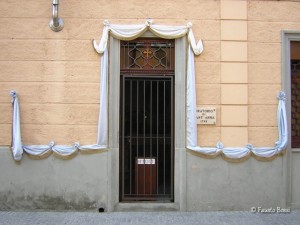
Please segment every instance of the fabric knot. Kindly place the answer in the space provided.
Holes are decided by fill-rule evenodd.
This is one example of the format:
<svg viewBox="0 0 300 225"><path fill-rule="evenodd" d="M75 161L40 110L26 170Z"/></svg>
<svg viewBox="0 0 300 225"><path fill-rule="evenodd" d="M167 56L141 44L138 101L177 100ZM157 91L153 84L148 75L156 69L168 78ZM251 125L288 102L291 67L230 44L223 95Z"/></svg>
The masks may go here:
<svg viewBox="0 0 300 225"><path fill-rule="evenodd" d="M251 151L252 149L253 151L253 145L249 143L249 144L246 145L246 148Z"/></svg>
<svg viewBox="0 0 300 225"><path fill-rule="evenodd" d="M280 147L281 143L279 140L275 142L275 146L276 152L280 151Z"/></svg>
<svg viewBox="0 0 300 225"><path fill-rule="evenodd" d="M217 149L223 149L224 147L223 143L219 141L218 143L217 141L217 146L216 144Z"/></svg>
<svg viewBox="0 0 300 225"><path fill-rule="evenodd" d="M109 21L108 20L104 20L103 23L104 26L109 26Z"/></svg>
<svg viewBox="0 0 300 225"><path fill-rule="evenodd" d="M10 94L12 98L11 103L14 104L15 98L16 100L17 96L16 90L15 92L14 90L10 92Z"/></svg>
<svg viewBox="0 0 300 225"><path fill-rule="evenodd" d="M153 24L153 20L151 19L147 19L145 25L149 27L150 26Z"/></svg>
<svg viewBox="0 0 300 225"><path fill-rule="evenodd" d="M16 98L17 96L17 94L15 90L12 90L10 93L10 94L12 98Z"/></svg>
<svg viewBox="0 0 300 225"><path fill-rule="evenodd" d="M286 96L284 92L282 91L280 91L277 98L280 100L286 101L284 100L286 100Z"/></svg>
<svg viewBox="0 0 300 225"><path fill-rule="evenodd" d="M56 142L52 141L48 144L51 149L55 144L55 143Z"/></svg>
<svg viewBox="0 0 300 225"><path fill-rule="evenodd" d="M79 142L75 142L74 145L74 147L79 148L80 147L80 143Z"/></svg>
<svg viewBox="0 0 300 225"><path fill-rule="evenodd" d="M186 26L188 28L190 28L194 25L190 22L188 22Z"/></svg>

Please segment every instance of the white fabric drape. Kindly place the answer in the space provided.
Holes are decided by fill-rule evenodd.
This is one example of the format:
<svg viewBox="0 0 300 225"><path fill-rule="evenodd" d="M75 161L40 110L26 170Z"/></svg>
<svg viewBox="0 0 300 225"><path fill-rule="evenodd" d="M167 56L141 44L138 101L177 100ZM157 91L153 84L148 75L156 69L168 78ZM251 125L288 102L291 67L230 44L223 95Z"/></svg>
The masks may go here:
<svg viewBox="0 0 300 225"><path fill-rule="evenodd" d="M194 58L194 54L198 55L202 53L203 49L203 45L201 39L196 43L192 29L192 24L190 23L184 26L169 26L157 25L153 24L151 20L147 20L145 24L129 25L109 24L108 21L104 21L104 26L102 36L98 45L95 40L93 42L95 50L102 55L101 68L102 75L100 76L107 78L108 76L107 42L109 38L109 34L115 38L121 40L132 40L137 38L144 34L148 30L159 37L167 39L173 39L180 38L186 35L188 36L189 47L188 48L187 71L188 80L187 83L187 105L188 105L187 109L190 113L187 113L187 133L188 145L196 146L197 130L196 117L195 112L196 105L195 84ZM107 119L99 118L99 128L106 127L106 123ZM101 81L101 89L104 88L102 85L103 82ZM97 135L106 133L104 132L100 132ZM107 75L103 75L104 72ZM103 102L102 98L100 102Z"/></svg>
<svg viewBox="0 0 300 225"><path fill-rule="evenodd" d="M186 128L187 136L186 134L187 142L187 146L194 147L198 146L197 145L197 131L196 110L196 95L195 78L194 59L194 55L192 51L190 45L188 48L188 53L187 78L186 99Z"/></svg>
<svg viewBox="0 0 300 225"><path fill-rule="evenodd" d="M101 68L101 72L100 74L101 78L100 99L100 106L98 124L97 144L87 145L81 146L77 141L73 146L61 145L55 145L53 141L48 145L26 145L22 146L21 135L20 120L19 103L17 93L14 91L11 92L13 108L13 125L12 144L12 148L13 158L17 161L21 160L23 154L23 150L29 155L42 158L43 156L47 156L54 152L58 156L62 158L67 158L75 154L79 150L83 152L100 150L107 149L107 135L108 131L107 110L107 85L107 66ZM101 64L106 65L108 61L108 56L107 49L101 57Z"/></svg>
<svg viewBox="0 0 300 225"><path fill-rule="evenodd" d="M279 101L278 105L277 116L278 132L279 140L276 142L274 147L254 147L250 144L245 145L247 147L233 148L227 147L226 149L220 141L215 148L210 148L195 146L195 141L197 144L197 139L194 139L187 148L191 150L205 155L216 156L222 153L226 157L230 159L239 159L243 158L247 156L251 153L255 156L262 158L270 158L281 153L287 147L288 141L288 135L287 120L285 102L285 92L280 92L278 96Z"/></svg>
<svg viewBox="0 0 300 225"><path fill-rule="evenodd" d="M104 27L102 37L99 43L93 42L95 48L98 53L102 54L107 47L107 44L109 33L114 37L121 40L132 40L140 36L148 30L150 31L159 37L167 39L173 39L182 37L187 35L189 44L188 46L187 69L186 110L187 115L186 128L187 148L200 153L208 155L215 155L222 154L226 157L234 159L242 158L247 156L251 153L261 157L271 157L280 152L287 146L287 130L285 106L284 97L279 97L278 114L278 120L279 140L275 147L254 148L251 144L246 145L246 147L235 148L229 147L225 148L221 142L218 143L216 148L204 148L197 145L197 133L196 110L196 97L195 76L194 55L198 55L202 53L203 49L203 45L201 40L197 43L196 43L192 29L192 25L190 22L185 26L169 26L153 25L149 19L145 24L131 25L119 25L109 24L107 20L104 23ZM282 91L279 96L285 96ZM103 64L100 66L109 66Z"/></svg>
<svg viewBox="0 0 300 225"><path fill-rule="evenodd" d="M108 39L110 34L117 39L122 40L132 40L137 38L141 36L148 30L149 30L153 33L159 37L167 39L174 39L182 37L188 34L188 41L195 55L200 55L203 50L203 45L201 39L196 43L192 30L192 23L189 23L185 26L170 26L158 25L152 24L152 20L147 20L145 24L128 25L110 24L106 21L104 21L104 26L101 39L98 45L94 39L93 44L95 49L98 53L102 54L105 50L107 46Z"/></svg>
<svg viewBox="0 0 300 225"><path fill-rule="evenodd" d="M239 159L244 158L252 154L257 157L270 158L280 153L286 148L288 140L287 124L285 104L285 96L283 92L279 93L278 116L278 128L279 138L274 147L258 147L254 148L250 143L244 147L236 148L224 147L222 143L218 142L216 147L200 147L197 143L196 101L195 72L194 59L194 55L198 55L202 53L203 49L203 45L201 40L196 43L192 30L192 24L189 23L185 26L171 26L153 25L151 20L147 20L145 24L131 25L120 25L110 24L104 20L103 34L98 45L95 40L93 44L96 51L101 54L101 74L100 103L97 144L81 146L78 142L71 146L62 145L58 146L52 142L48 145L30 145L22 146L21 136L19 104L16 92L12 92L13 102L13 124L12 147L13 156L15 160L21 160L23 149L27 153L34 156L42 156L52 152L62 157L67 157L73 155L79 150L83 151L103 149L107 148L108 140L108 111L107 107L108 93L108 52L107 45L110 33L114 37L121 40L132 40L139 37L149 30L159 37L167 39L175 39L187 35L189 44L187 49L188 53L187 62L186 113L187 120L186 127L187 148L206 156L213 157L220 155L230 159Z"/></svg>
<svg viewBox="0 0 300 225"><path fill-rule="evenodd" d="M57 145L52 141L47 145L22 145L21 135L20 118L20 114L18 97L16 91L11 91L12 100L13 108L13 119L12 126L13 124L12 135L12 152L14 160L19 161L21 160L24 151L29 155L41 158L45 156L51 155L48 153L54 153L62 158L69 158L67 157L73 155L79 150L84 151L92 151L99 150L107 148L105 141L107 141L107 137L106 134L102 135L98 135L103 139L100 138L101 141L96 144L91 145L87 145L81 146L79 142L75 142L73 146L61 145ZM108 109L104 109L100 112L106 113ZM104 97L107 98L107 96Z"/></svg>
<svg viewBox="0 0 300 225"><path fill-rule="evenodd" d="M95 40L93 42L95 50L102 55L103 60L101 62L101 71L107 75L102 75L102 77L108 77L108 59L106 58L107 50L107 44L110 33L114 37L121 40L132 40L137 38L144 34L148 29L153 33L159 37L167 39L174 39L182 37L186 35L188 36L189 47L188 48L187 71L187 111L188 109L187 118L187 142L189 146L196 146L197 133L196 114L196 105L195 82L194 54L199 55L203 52L203 45L201 39L196 43L192 29L192 24L190 23L184 26L168 26L158 25L152 24L152 20L147 20L145 24L127 25L109 24L108 21L104 21L104 26L102 36L98 45ZM99 128L106 127L106 121L102 117L99 121ZM98 134L103 134L106 132L102 132ZM101 84L101 89L103 88ZM103 101L101 98L101 102Z"/></svg>
<svg viewBox="0 0 300 225"><path fill-rule="evenodd" d="M16 95L15 96L14 113L16 113L13 120L14 127L15 127L13 135L13 146L12 146L14 158L16 160L20 160L24 151L33 156L41 156L48 155L51 151L58 155L63 157L75 154L77 150L86 151L102 149L107 149L108 139L108 112L107 108L108 92L108 52L107 45L110 33L114 37L121 40L132 40L140 36L145 32L149 30L161 38L172 39L183 37L188 34L188 40L190 44L190 48L194 51L195 54L201 54L203 47L201 39L197 44L196 42L191 28L193 24L189 23L185 26L171 26L153 25L151 20L147 20L145 24L131 25L123 25L109 24L106 20L104 23L103 33L99 45L94 41L93 43L95 48L98 53L102 54L101 59L101 75L100 98L100 104L98 126L97 144L81 146L78 142L71 146L62 145L58 146L52 142L48 145L30 145L22 146L21 140L20 119L18 107L19 107Z"/></svg>
<svg viewBox="0 0 300 225"><path fill-rule="evenodd" d="M50 145L35 145L23 146L23 150L30 155L37 156L42 156L48 154L51 150L52 152L52 147L53 147L55 143L53 141L48 144Z"/></svg>
<svg viewBox="0 0 300 225"><path fill-rule="evenodd" d="M79 145L79 143L75 143L73 146L61 145L55 145L52 147L52 151L57 154L64 157L73 155L74 153L78 151Z"/></svg>
<svg viewBox="0 0 300 225"><path fill-rule="evenodd" d="M19 117L20 119L19 101L17 95L15 91L11 91L12 100L13 110L12 132L12 141L11 145L13 157L16 161L20 161L22 157L23 151L21 137L21 131L20 122Z"/></svg>
<svg viewBox="0 0 300 225"><path fill-rule="evenodd" d="M108 112L107 108L108 108L107 104L108 94L108 83L107 79L108 75L108 53L107 49L106 49L101 57L101 65L107 65L105 66L101 66L101 77L100 86L101 84L100 91L100 104L99 113L98 126L97 145L101 146L105 148L107 146L108 126Z"/></svg>

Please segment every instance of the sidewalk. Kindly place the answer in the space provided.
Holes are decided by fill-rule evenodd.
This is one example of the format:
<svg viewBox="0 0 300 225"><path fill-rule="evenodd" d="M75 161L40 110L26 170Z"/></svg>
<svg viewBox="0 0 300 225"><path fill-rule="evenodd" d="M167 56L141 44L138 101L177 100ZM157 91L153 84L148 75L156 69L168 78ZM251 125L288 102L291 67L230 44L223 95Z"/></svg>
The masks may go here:
<svg viewBox="0 0 300 225"><path fill-rule="evenodd" d="M144 224L151 225L180 225L184 224L193 225L197 224L210 225L225 225L229 224L238 225L263 225L267 224L274 225L300 225L300 210L295 210L290 213L273 213L275 214L265 213L237 212L149 212L119 212L109 213L87 212L10 212L0 211L0 225L49 225L82 225L86 224L90 225L99 224L115 225L119 224L132 225L140 225Z"/></svg>

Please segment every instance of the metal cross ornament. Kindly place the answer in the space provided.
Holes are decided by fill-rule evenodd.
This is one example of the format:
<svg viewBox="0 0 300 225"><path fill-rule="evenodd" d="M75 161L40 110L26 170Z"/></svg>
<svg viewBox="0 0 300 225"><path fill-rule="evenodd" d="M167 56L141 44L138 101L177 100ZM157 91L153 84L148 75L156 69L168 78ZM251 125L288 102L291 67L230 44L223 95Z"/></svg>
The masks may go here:
<svg viewBox="0 0 300 225"><path fill-rule="evenodd" d="M148 48L142 52L144 53L142 54L146 55L147 60L149 58L149 54L150 56L153 52Z"/></svg>

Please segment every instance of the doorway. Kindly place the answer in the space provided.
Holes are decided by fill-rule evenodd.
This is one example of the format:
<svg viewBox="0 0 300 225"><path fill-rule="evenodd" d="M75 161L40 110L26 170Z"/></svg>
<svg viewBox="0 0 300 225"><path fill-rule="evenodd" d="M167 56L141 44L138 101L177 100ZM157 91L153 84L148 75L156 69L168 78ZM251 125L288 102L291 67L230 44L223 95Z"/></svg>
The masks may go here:
<svg viewBox="0 0 300 225"><path fill-rule="evenodd" d="M290 31L282 31L282 85L286 95L287 116L289 139L286 154L287 156L285 162L286 174L286 200L287 206L294 208L300 208L300 191L299 186L300 180L298 175L298 171L300 170L299 161L300 163L300 143L299 114L300 116L299 107L299 99L300 81L299 77L300 75L299 71L300 67L300 56L299 52L300 48L300 31Z"/></svg>
<svg viewBox="0 0 300 225"><path fill-rule="evenodd" d="M120 180L120 202L141 201L174 202L174 40L154 39L137 39L133 41L121 42L121 56L120 60L121 64L120 77L120 107L119 122L120 126L119 130L120 156L119 174Z"/></svg>

